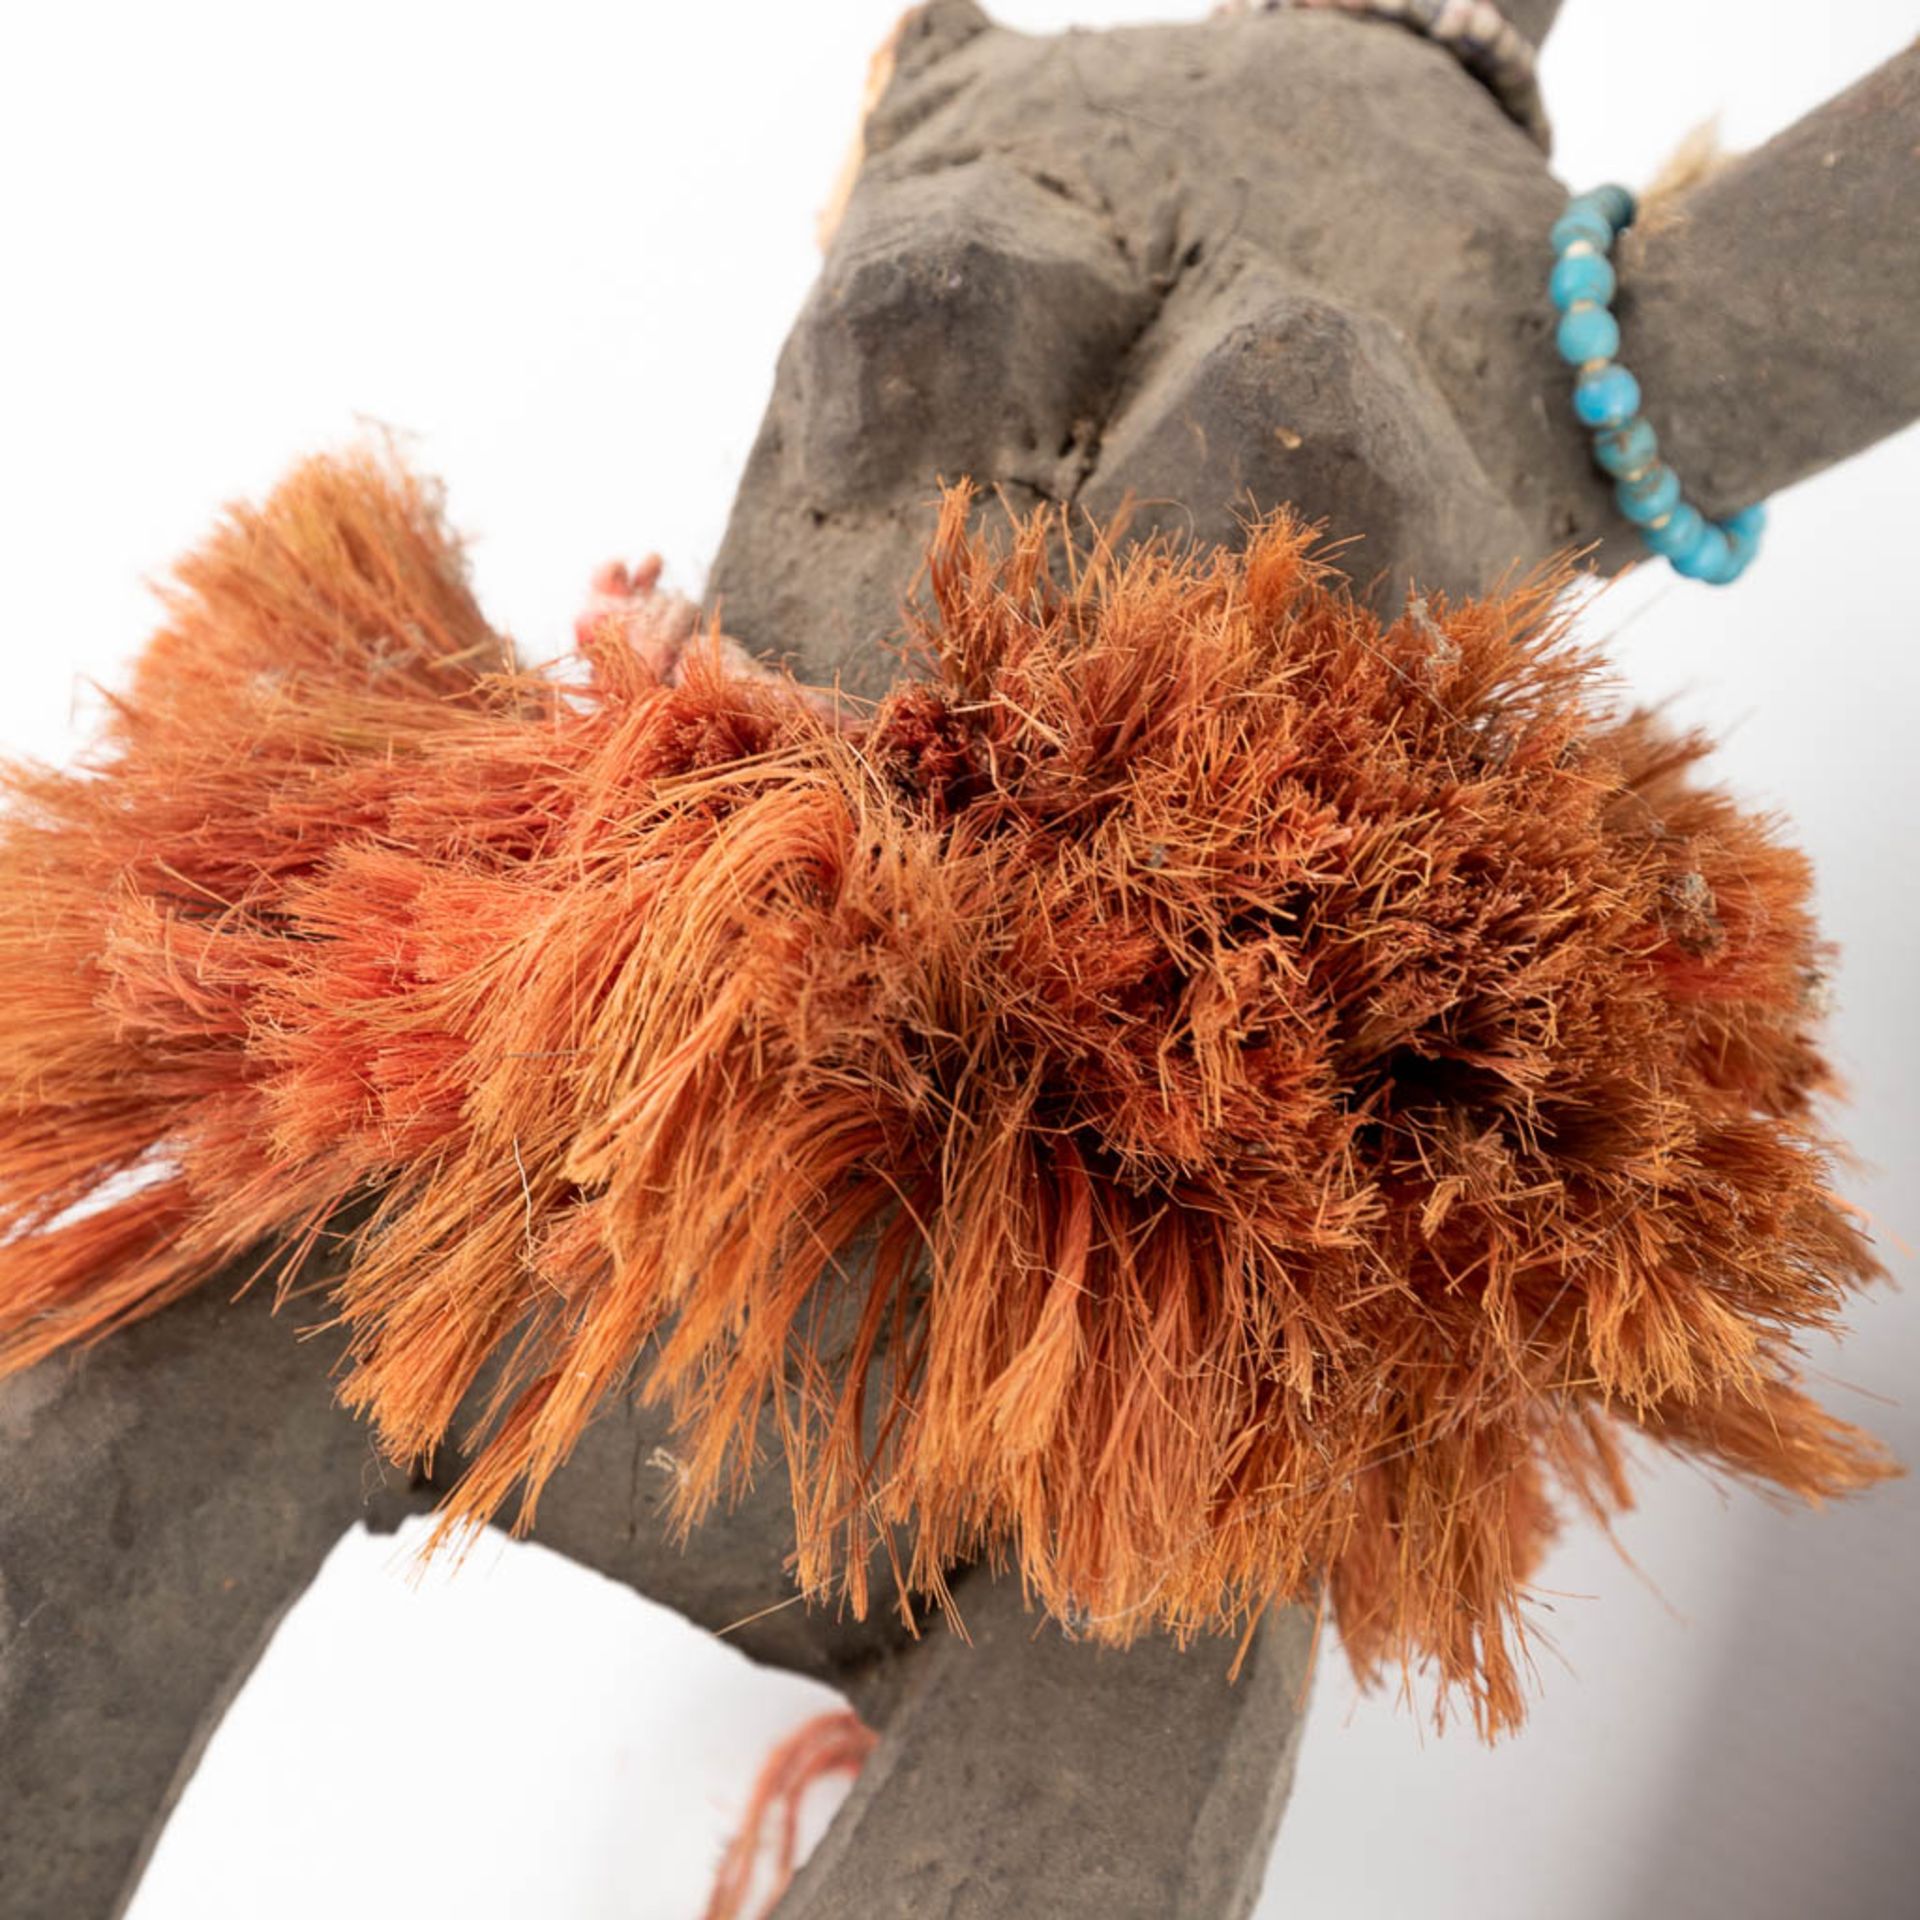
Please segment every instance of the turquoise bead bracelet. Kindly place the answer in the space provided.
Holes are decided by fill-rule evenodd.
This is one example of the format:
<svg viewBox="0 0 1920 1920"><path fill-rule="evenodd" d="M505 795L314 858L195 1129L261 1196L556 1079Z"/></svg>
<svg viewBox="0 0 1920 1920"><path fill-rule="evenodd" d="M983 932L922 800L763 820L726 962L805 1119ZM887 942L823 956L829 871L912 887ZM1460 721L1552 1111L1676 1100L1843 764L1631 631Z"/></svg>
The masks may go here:
<svg viewBox="0 0 1920 1920"><path fill-rule="evenodd" d="M1550 233L1556 259L1549 282L1549 295L1560 317L1555 341L1561 357L1578 370L1572 401L1577 418L1594 433L1595 462L1614 479L1619 511L1639 529L1646 544L1687 578L1728 585L1743 572L1758 551L1766 510L1757 504L1716 523L1683 498L1677 474L1661 460L1655 431L1640 411L1639 382L1616 358L1621 342L1620 327L1610 307L1618 280L1609 256L1617 237L1635 218L1636 201L1626 188L1610 184L1573 197Z"/></svg>

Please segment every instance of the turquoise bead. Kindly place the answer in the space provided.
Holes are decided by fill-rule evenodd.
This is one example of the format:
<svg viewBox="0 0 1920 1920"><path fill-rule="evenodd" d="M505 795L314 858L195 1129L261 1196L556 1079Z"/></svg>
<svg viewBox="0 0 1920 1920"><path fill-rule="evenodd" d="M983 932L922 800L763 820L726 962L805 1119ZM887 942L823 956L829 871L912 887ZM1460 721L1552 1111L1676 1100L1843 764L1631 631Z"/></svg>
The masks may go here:
<svg viewBox="0 0 1920 1920"><path fill-rule="evenodd" d="M1678 475L1665 463L1658 463L1634 479L1622 479L1616 484L1615 495L1621 512L1630 521L1644 528L1651 522L1670 515L1680 503L1681 489Z"/></svg>
<svg viewBox="0 0 1920 1920"><path fill-rule="evenodd" d="M1717 554L1710 570L1700 577L1709 585L1730 585L1744 572L1750 556L1750 551L1728 537L1723 559Z"/></svg>
<svg viewBox="0 0 1920 1920"><path fill-rule="evenodd" d="M1732 545L1723 529L1710 522L1703 522L1700 534L1691 546L1670 556L1673 567L1685 577L1722 585L1732 578L1735 561Z"/></svg>
<svg viewBox="0 0 1920 1920"><path fill-rule="evenodd" d="M1623 230L1632 223L1637 211L1637 204L1630 190L1616 183L1608 183L1575 197L1577 203L1591 204L1601 212L1616 233Z"/></svg>
<svg viewBox="0 0 1920 1920"><path fill-rule="evenodd" d="M1649 465L1657 455L1658 441L1651 423L1643 416L1637 414L1621 426L1596 436L1594 443L1595 459L1605 472L1618 478L1636 472Z"/></svg>
<svg viewBox="0 0 1920 1920"><path fill-rule="evenodd" d="M1621 344L1620 328L1614 317L1603 305L1581 304L1564 315L1557 328L1556 345L1562 359L1575 366L1611 359Z"/></svg>
<svg viewBox="0 0 1920 1920"><path fill-rule="evenodd" d="M1556 253L1565 253L1568 248L1583 240L1602 252L1609 250L1615 236L1615 229L1606 214L1593 204L1574 201L1555 223L1550 233L1551 244Z"/></svg>
<svg viewBox="0 0 1920 1920"><path fill-rule="evenodd" d="M1670 517L1662 527L1644 527L1643 534L1644 543L1655 553L1674 560L1698 542L1706 528L1705 519L1698 508L1682 500L1673 509Z"/></svg>
<svg viewBox="0 0 1920 1920"><path fill-rule="evenodd" d="M1611 364L1583 372L1574 385L1574 409L1583 423L1592 428L1610 428L1624 425L1638 410L1641 396L1637 380L1624 366Z"/></svg>
<svg viewBox="0 0 1920 1920"><path fill-rule="evenodd" d="M1563 313L1576 304L1589 301L1604 305L1612 299L1617 285L1615 272L1607 259L1599 254L1563 255L1556 263L1549 280L1549 296L1555 307Z"/></svg>
<svg viewBox="0 0 1920 1920"><path fill-rule="evenodd" d="M1756 504L1738 511L1722 523L1735 557L1734 578L1744 571L1757 555L1767 521L1767 511L1764 505Z"/></svg>

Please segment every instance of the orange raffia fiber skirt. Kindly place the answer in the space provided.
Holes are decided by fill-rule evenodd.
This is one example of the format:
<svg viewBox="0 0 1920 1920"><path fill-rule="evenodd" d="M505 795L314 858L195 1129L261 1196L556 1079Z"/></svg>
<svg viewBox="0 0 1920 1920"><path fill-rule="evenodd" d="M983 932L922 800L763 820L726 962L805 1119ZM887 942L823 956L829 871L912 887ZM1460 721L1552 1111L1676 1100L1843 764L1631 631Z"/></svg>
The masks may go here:
<svg viewBox="0 0 1920 1920"><path fill-rule="evenodd" d="M1358 1668L1428 1663L1491 1730L1518 1720L1525 1585L1560 1507L1620 1507L1632 1434L1812 1499L1887 1473L1879 1450L1802 1393L1794 1338L1834 1321L1875 1262L1829 1182L1808 869L1771 828L1693 775L1705 747L1612 707L1546 576L1489 599L1380 619L1352 600L1284 514L1233 553L1063 542L1044 516L986 540L951 496L929 554L910 671L887 699L857 708L753 668L715 631L679 639L651 577L614 576L582 629L583 678L525 672L479 613L430 494L384 464L310 463L181 566L163 628L82 771L12 770L0 861L0 1369L100 1336L267 1248L285 1273L324 1235L352 1233L335 1305L352 1338L342 1393L399 1461L427 1459L476 1419L449 1519L477 1524L517 1495L520 1519L611 1395L664 1397L683 1421L689 1525L750 1470L755 1431L772 1433L792 1464L798 1583L865 1608L876 1567L908 1603L970 1556L1013 1556L1036 1602L1083 1635L1241 1628L1269 1604L1325 1597Z"/></svg>

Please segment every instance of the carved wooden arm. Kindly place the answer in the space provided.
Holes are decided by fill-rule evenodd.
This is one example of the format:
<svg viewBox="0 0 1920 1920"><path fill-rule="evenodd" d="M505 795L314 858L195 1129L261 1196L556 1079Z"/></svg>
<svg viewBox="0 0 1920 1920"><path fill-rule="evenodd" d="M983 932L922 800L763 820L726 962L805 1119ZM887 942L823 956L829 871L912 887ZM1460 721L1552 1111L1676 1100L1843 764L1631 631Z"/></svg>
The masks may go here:
<svg viewBox="0 0 1920 1920"><path fill-rule="evenodd" d="M1658 216L1628 231L1620 248L1623 355L1639 374L1664 445L1694 498L1711 514L1732 511L1862 450L1920 414L1920 45L1916 43L1833 101L1683 194Z"/></svg>

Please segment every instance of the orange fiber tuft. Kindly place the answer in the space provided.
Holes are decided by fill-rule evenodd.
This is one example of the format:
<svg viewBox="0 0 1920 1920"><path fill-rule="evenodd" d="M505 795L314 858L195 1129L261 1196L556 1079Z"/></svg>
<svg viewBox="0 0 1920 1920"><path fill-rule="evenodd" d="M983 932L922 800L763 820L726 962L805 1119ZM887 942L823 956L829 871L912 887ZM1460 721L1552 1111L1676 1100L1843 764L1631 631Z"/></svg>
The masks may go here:
<svg viewBox="0 0 1920 1920"><path fill-rule="evenodd" d="M485 1374L487 1413L449 1518L477 1524L517 1494L521 1523L600 1407L633 1390L672 1402L685 1431L687 1524L745 1475L768 1407L792 1468L799 1583L864 1609L876 1555L908 1599L972 1556L1015 1557L1038 1604L1095 1639L1239 1627L1269 1604L1326 1594L1358 1670L1426 1663L1495 1731L1521 1716L1522 1601L1557 1505L1619 1508L1633 1433L1810 1499L1868 1484L1889 1463L1800 1392L1794 1346L1877 1269L1827 1176L1808 870L1767 825L1690 777L1703 748L1608 707L1594 660L1569 642L1553 579L1384 623L1348 598L1284 514L1231 553L1098 543L1061 563L1059 523L1037 516L998 544L968 535L968 497L951 496L929 559L923 676L855 717L781 679L748 676L716 630L664 668L669 622L584 621L585 684L523 673L475 609L432 500L405 477L367 462L310 465L186 564L163 631L89 768L14 772L0 839L0 1368L19 1368L161 1305L250 1249L293 1263L328 1226L355 1236L337 1301L353 1357L342 1391L402 1462L432 1456Z"/></svg>

